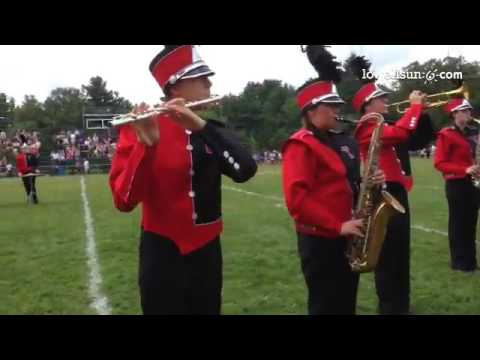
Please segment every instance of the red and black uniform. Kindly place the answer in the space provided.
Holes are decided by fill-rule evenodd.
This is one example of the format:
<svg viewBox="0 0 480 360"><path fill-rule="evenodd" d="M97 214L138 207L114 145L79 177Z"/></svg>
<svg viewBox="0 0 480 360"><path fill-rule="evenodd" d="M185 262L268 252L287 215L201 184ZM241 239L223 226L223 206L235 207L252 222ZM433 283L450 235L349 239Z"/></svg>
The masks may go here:
<svg viewBox="0 0 480 360"><path fill-rule="evenodd" d="M376 290L379 301L379 314L407 314L410 310L410 214L408 200L408 192L414 184L409 172L404 169L405 164L409 165L408 156L401 145L408 146L409 142L422 118L423 105L419 104L411 106L400 120L394 123L385 125L382 138L383 144L380 155L380 168L385 172L387 191L391 194L406 208L406 214L398 214L392 218L388 226L382 250L375 273ZM362 159L365 162L373 132L376 127L376 121L367 119L358 124L355 135L360 147ZM382 90L376 84L371 83L366 85L356 93L353 103L359 113L363 106L374 98L389 94ZM403 150L397 154L398 148Z"/></svg>
<svg viewBox="0 0 480 360"><path fill-rule="evenodd" d="M17 170L22 179L27 196L29 200L31 199L34 203L38 203L38 197L36 187L36 176L25 176L25 175L34 173L35 169L38 165L38 161L34 155L21 152L17 155L16 160L16 164Z"/></svg>
<svg viewBox="0 0 480 360"><path fill-rule="evenodd" d="M227 175L237 182L244 182L254 176L257 168L254 160L233 135L217 122L209 121L203 130L192 133L165 116L158 118L161 137L159 144L153 147L146 147L138 142L133 128L126 126L122 128L111 170L110 183L116 207L121 211L128 212L134 209L138 203L142 203L142 233L140 275L140 283L142 294L142 305L145 313L157 312L174 313L216 313L220 311L221 271L221 257L219 237L223 229L221 206L221 174Z"/></svg>
<svg viewBox="0 0 480 360"><path fill-rule="evenodd" d="M405 172L406 182L406 188L410 193L414 186L414 181L410 159L409 151L418 151L423 149L427 149L427 158L429 158L429 150L436 138L436 132L432 124L432 120L428 113L423 113L421 116L415 132L410 135L408 142L397 144L395 147L397 156L400 160L401 168Z"/></svg>
<svg viewBox="0 0 480 360"><path fill-rule="evenodd" d="M28 166L28 162L27 155L26 153L19 153L16 158L16 164L17 170L20 176L27 174L32 172L32 167Z"/></svg>
<svg viewBox="0 0 480 360"><path fill-rule="evenodd" d="M110 175L110 184L116 208L124 212L132 211L138 204L142 204L142 231L140 249L140 263L139 280L143 314L220 314L222 281L222 257L220 245L220 235L223 229L221 206L221 175L225 175L237 182L244 182L253 177L257 169L256 163L237 138L219 122L209 120L203 129L193 133L172 120L167 116L160 116L156 118L160 132L160 142L155 146L147 147L138 142L134 129L129 124L120 129L119 140ZM181 50L192 59L192 47L182 46L176 50L165 49L166 55L173 53L176 57ZM200 77L212 72L204 65L197 67L190 64L190 69ZM169 78L154 66L157 79ZM169 66L184 63L178 59ZM184 75L193 76L192 72L186 71ZM165 57L155 57L156 63Z"/></svg>
<svg viewBox="0 0 480 360"><path fill-rule="evenodd" d="M473 271L477 268L476 251L476 230L478 217L479 191L473 186L471 177L465 171L474 164L474 156L478 138L478 129L466 127L463 131L457 126L451 126L441 130L438 134L435 156L435 167L442 173L446 183L446 194L449 210L449 240L452 269L468 272Z"/></svg>
<svg viewBox="0 0 480 360"><path fill-rule="evenodd" d="M359 275L351 271L346 255L347 239L339 234L342 224L352 219L354 203L358 193L360 177L360 164L358 147L353 139L342 133L330 132L323 134L309 130L302 129L291 137L285 145L283 151L283 186L288 210L294 220L297 233L299 253L303 271L309 292L308 306L310 315L331 314L355 314Z"/></svg>
<svg viewBox="0 0 480 360"><path fill-rule="evenodd" d="M359 157L358 148L352 138L333 131L319 131L310 121L308 111L323 105L337 107L344 103L337 92L333 81L318 79L304 84L297 92L297 102L307 126L293 135L283 146L283 188L288 210L295 223L300 261L308 292L308 311L309 315L334 314L355 314L359 275L352 272L346 255L347 239L340 235L342 223L352 220L355 197L358 193L359 173ZM320 63L319 73L336 74L325 70L330 67L335 69L336 65L331 63L331 55L321 46L310 46L308 53L312 64Z"/></svg>

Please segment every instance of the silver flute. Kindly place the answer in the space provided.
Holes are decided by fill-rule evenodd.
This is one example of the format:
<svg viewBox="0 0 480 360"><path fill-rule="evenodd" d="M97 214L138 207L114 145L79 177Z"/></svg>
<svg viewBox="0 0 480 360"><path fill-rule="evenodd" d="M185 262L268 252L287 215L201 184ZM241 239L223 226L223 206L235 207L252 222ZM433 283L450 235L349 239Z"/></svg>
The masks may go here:
<svg viewBox="0 0 480 360"><path fill-rule="evenodd" d="M114 117L111 123L113 127L121 126L127 124L147 119L153 116L157 116L165 113L169 111L165 106L157 106L145 112L137 114L132 113L121 115ZM218 104L223 98L219 96L215 96L207 99L188 103L185 106L190 109L193 109L207 105L214 104Z"/></svg>

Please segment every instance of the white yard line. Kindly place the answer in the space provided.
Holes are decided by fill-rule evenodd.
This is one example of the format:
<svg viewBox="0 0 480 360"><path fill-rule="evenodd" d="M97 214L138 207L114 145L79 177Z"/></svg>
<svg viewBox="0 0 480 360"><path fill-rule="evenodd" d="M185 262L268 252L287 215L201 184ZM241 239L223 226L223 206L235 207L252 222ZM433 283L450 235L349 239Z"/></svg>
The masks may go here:
<svg viewBox="0 0 480 360"><path fill-rule="evenodd" d="M81 190L81 195L83 204L85 225L87 263L89 270L89 293L91 300L91 307L100 315L111 315L111 310L108 299L101 291L102 279L96 248L95 235L94 226L86 190L85 180L83 176L80 178Z"/></svg>
<svg viewBox="0 0 480 360"><path fill-rule="evenodd" d="M222 188L228 190L237 192L245 194L250 196L254 196L263 198L271 200L279 201L283 203L284 199L280 197L274 196L269 196L257 193L246 191L245 190L234 187L228 186L222 186Z"/></svg>
<svg viewBox="0 0 480 360"><path fill-rule="evenodd" d="M280 172L272 171L261 171L263 172L259 172L254 176L270 175L280 175Z"/></svg>
<svg viewBox="0 0 480 360"><path fill-rule="evenodd" d="M446 232L435 229L429 228L422 225L413 225L412 228L413 229L429 233L433 233L441 236L448 237L448 233Z"/></svg>
<svg viewBox="0 0 480 360"><path fill-rule="evenodd" d="M240 189L235 187L223 186L224 189L241 193L248 195L276 201L282 201L282 203L278 203L274 204L275 207L280 208L286 208L283 203L283 199L279 197L275 196L268 196L258 193L251 192ZM413 225L412 228L413 229L425 232L430 233L436 234L441 236L448 237L448 233L443 231L426 227L422 225ZM477 243L480 243L478 240Z"/></svg>

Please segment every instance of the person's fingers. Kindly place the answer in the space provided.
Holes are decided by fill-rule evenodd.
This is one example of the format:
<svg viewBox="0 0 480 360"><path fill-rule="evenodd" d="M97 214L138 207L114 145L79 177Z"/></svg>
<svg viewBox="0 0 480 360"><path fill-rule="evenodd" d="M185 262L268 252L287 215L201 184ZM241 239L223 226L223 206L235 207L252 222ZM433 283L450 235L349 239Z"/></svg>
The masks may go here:
<svg viewBox="0 0 480 360"><path fill-rule="evenodd" d="M353 229L352 232L355 235L359 237L364 237L363 231L362 233L361 231L357 229Z"/></svg>
<svg viewBox="0 0 480 360"><path fill-rule="evenodd" d="M146 135L144 131L141 127L138 127L137 130L137 135L139 139L139 141L143 144L148 145L146 146L151 146L151 142L149 138Z"/></svg>
<svg viewBox="0 0 480 360"><path fill-rule="evenodd" d="M186 103L184 98L175 98L166 103L165 106L167 107L171 105L176 105L184 107Z"/></svg>

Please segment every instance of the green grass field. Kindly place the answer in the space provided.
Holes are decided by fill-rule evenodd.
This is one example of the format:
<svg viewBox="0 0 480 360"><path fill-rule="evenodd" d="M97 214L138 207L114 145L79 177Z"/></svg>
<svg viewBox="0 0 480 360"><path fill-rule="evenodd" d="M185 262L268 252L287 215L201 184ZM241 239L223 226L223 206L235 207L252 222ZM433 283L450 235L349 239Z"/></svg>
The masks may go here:
<svg viewBox="0 0 480 360"><path fill-rule="evenodd" d="M79 176L39 179L37 186L41 203L37 206L27 206L23 188L18 179L0 179L0 314L95 314L89 294L89 271L86 247L85 223ZM293 225L283 204L280 170L278 166L263 166L254 180L242 186L224 178L223 205L225 231L223 236L224 268L223 314L306 314L306 290L300 268ZM443 181L429 160L415 159L414 164L416 186L410 197L412 217L412 305L416 314L480 314L480 273L466 274L451 271L449 265L448 240L444 233L447 229L447 210L443 187ZM94 224L98 262L103 280L100 290L108 299L113 314L140 314L137 281L137 255L140 213L122 214L114 209L105 175L91 175L85 177L88 197ZM358 314L375 314L376 298L372 274L361 276L358 306Z"/></svg>

